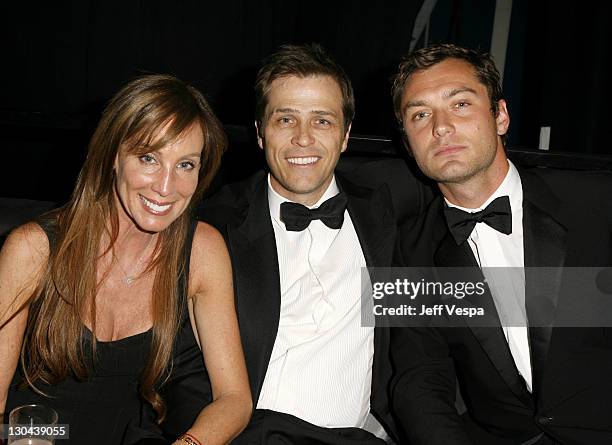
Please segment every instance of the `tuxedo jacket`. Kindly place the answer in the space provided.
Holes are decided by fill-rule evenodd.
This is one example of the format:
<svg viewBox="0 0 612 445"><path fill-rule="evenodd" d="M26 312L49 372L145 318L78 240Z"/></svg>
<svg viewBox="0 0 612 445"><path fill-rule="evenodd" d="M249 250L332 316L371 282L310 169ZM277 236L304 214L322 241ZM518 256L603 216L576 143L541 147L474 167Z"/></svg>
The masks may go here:
<svg viewBox="0 0 612 445"><path fill-rule="evenodd" d="M612 444L612 415L608 406L612 398L612 331L605 327L576 328L555 326L552 315L551 323L543 327L528 327L533 383L531 394L517 370L501 327L482 327L467 319L464 326L392 329L391 349L395 372L392 384L392 406L402 435L413 444L520 444L542 433L541 443L581 444ZM541 169L519 170L523 191L524 267L607 267L612 265L612 176L605 173L582 173ZM462 267L481 272L467 241L458 246L450 234L443 215L444 201L439 196L422 216L401 228L401 250L405 265ZM526 273L526 310L528 318L543 307L548 314L555 314L583 296L563 294L560 290L565 284L563 274L539 283L539 275ZM492 297L488 291L470 303L489 309L497 317ZM459 417L456 408L457 382L467 412Z"/></svg>
<svg viewBox="0 0 612 445"><path fill-rule="evenodd" d="M200 217L219 229L225 238L232 261L236 308L254 404L257 404L277 334L280 314L281 298L279 268L275 237L269 210L267 173L261 171L243 182L228 186L206 203ZM336 178L339 187L348 197L347 209L355 228L367 266L391 266L396 239L397 226L395 221L388 187L384 184L375 190L356 185L337 173ZM389 353L389 330L375 328L374 336L374 354L372 374L371 411L389 433L393 434L393 428L388 406L388 385L391 375Z"/></svg>

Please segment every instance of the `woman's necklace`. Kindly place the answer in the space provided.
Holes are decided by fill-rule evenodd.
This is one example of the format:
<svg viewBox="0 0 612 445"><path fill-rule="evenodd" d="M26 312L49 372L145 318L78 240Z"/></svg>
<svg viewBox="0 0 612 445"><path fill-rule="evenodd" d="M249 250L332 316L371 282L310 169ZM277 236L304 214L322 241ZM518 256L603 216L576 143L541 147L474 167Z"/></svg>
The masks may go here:
<svg viewBox="0 0 612 445"><path fill-rule="evenodd" d="M125 285L130 286L137 280L140 278L139 269L148 248L151 243L154 236L151 236L134 264L130 269L129 275L113 252L113 255L115 260L124 276L121 280Z"/></svg>

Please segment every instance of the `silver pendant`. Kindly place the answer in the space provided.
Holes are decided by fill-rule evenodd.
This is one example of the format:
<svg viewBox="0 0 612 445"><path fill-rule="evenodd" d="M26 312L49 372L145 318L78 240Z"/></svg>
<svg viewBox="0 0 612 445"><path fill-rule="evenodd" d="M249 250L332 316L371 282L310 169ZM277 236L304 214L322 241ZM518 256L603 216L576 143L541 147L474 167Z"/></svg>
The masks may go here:
<svg viewBox="0 0 612 445"><path fill-rule="evenodd" d="M126 285L130 285L135 281L135 277L131 276L126 276L124 280L124 282Z"/></svg>

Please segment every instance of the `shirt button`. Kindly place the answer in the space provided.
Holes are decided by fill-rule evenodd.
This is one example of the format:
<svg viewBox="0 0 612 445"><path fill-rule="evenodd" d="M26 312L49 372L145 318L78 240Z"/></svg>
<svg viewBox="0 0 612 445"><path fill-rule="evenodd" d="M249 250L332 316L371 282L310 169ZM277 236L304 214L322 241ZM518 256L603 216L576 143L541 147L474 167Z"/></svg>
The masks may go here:
<svg viewBox="0 0 612 445"><path fill-rule="evenodd" d="M553 422L554 418L551 416L539 416L537 420L538 423L543 426L547 426L551 424Z"/></svg>

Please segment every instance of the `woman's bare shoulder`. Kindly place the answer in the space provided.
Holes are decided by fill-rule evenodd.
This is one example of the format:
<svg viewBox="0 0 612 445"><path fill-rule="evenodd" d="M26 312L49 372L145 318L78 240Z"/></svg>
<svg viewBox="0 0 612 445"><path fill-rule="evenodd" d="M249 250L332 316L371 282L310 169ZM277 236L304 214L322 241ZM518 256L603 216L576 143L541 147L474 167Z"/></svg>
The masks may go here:
<svg viewBox="0 0 612 445"><path fill-rule="evenodd" d="M15 301L19 304L33 291L39 281L49 255L49 244L47 236L41 227L35 223L28 223L13 230L7 238L0 252L0 298L4 301L0 301L0 305L7 302Z"/></svg>
<svg viewBox="0 0 612 445"><path fill-rule="evenodd" d="M225 276L231 272L231 265L225 241L223 237L217 229L206 223L202 222L198 222L195 232L191 251L190 272L190 281L199 289L206 287L214 282L216 277Z"/></svg>
<svg viewBox="0 0 612 445"><path fill-rule="evenodd" d="M31 261L36 264L45 261L49 254L49 241L46 234L39 224L33 222L29 222L11 231L3 245L0 257L8 256L12 261L25 260Z"/></svg>
<svg viewBox="0 0 612 445"><path fill-rule="evenodd" d="M227 255L227 249L225 241L222 235L216 228L209 224L204 222L198 222L195 232L192 248L192 259L194 250L197 255L207 256L212 255Z"/></svg>

